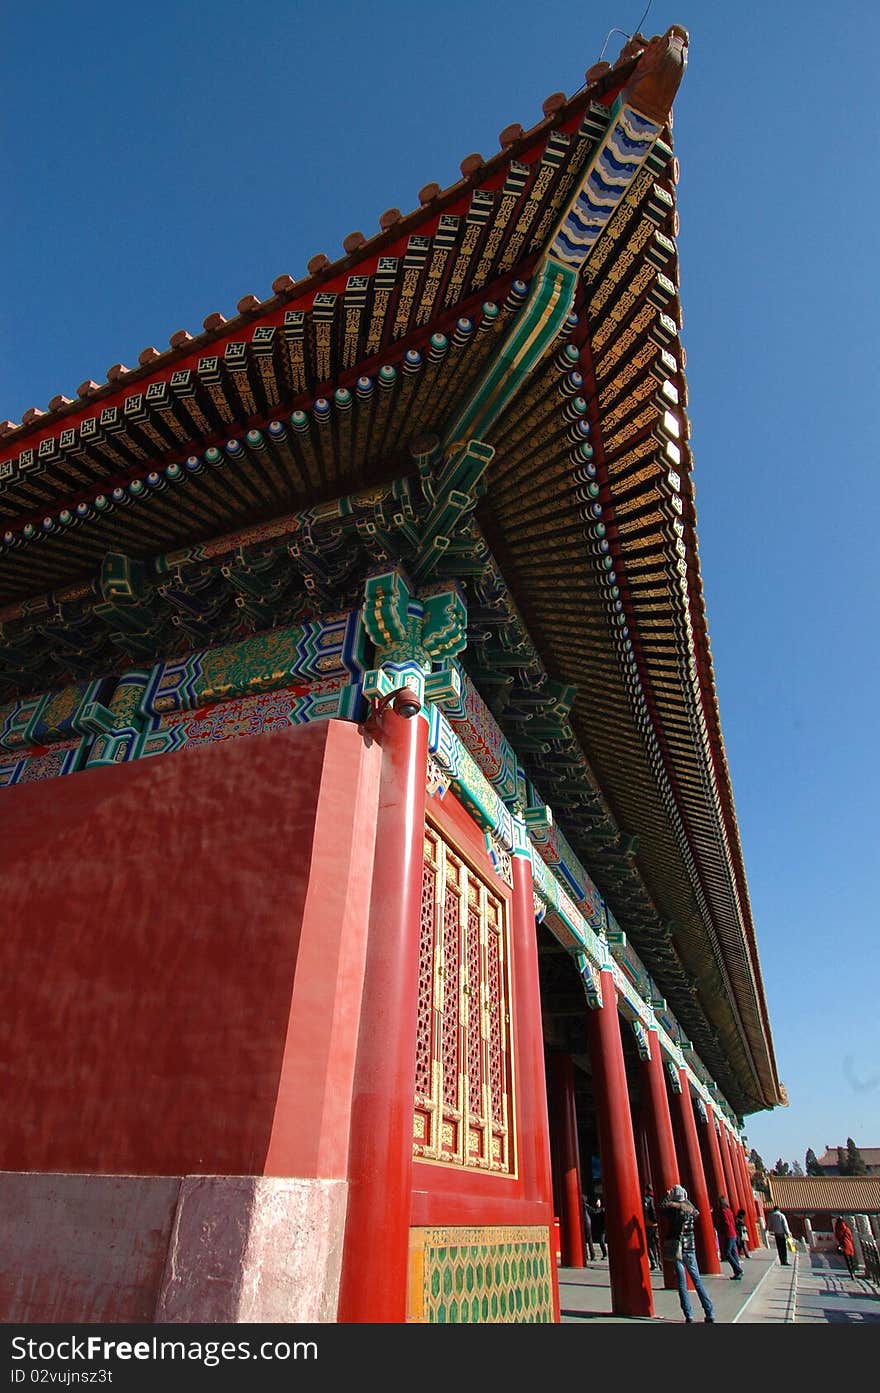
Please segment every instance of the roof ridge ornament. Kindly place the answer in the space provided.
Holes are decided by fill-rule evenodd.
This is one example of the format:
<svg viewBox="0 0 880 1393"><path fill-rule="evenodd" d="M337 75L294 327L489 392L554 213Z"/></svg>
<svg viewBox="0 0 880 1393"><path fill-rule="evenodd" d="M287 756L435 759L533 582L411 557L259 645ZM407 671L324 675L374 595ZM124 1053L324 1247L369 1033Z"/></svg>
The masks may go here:
<svg viewBox="0 0 880 1393"><path fill-rule="evenodd" d="M661 125L666 124L686 66L689 37L687 30L678 25L672 25L665 34L652 38L643 52L629 81L621 94L621 102Z"/></svg>

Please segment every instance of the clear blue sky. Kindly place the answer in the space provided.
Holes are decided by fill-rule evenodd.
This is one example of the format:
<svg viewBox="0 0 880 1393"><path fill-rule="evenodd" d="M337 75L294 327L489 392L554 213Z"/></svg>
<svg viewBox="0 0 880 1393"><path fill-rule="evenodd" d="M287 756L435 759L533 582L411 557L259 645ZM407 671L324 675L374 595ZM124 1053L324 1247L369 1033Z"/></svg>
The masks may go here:
<svg viewBox="0 0 880 1393"><path fill-rule="evenodd" d="M676 108L682 286L701 556L720 703L778 1063L792 1106L748 1119L747 1134L768 1163L846 1140L880 1147L880 952L878 948L878 562L877 386L880 195L877 108L880 8L873 3L655 1L644 27L649 34L678 21L691 31L690 63ZM454 181L463 155L495 153L498 133L510 121L533 125L549 92L578 88L612 27L633 31L645 0L574 4L555 0L444 0L444 4L190 0L142 6L42 2L5 9L4 102L0 415L12 417L124 362L183 326L195 334L211 310L230 314L245 292L265 296L281 271L299 277L314 252L337 256L348 231L374 232L384 208L412 209L423 183ZM614 33L606 56L615 57L624 38Z"/></svg>

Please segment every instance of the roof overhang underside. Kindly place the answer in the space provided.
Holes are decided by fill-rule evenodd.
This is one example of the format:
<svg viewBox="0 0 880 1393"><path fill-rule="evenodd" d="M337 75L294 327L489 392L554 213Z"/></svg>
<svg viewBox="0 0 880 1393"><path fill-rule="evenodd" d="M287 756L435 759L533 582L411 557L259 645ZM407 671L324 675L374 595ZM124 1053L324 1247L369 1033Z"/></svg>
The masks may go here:
<svg viewBox="0 0 880 1393"><path fill-rule="evenodd" d="M579 270L573 310L564 329L484 432L495 456L450 525L432 574L459 576L469 593L469 650L463 656L494 713L735 1110L744 1113L781 1102L717 706L699 571L677 289L675 163L666 127ZM120 671L132 657L101 621L100 561L109 549L144 561L155 602L147 643L157 654L198 646L198 633L164 616L156 559L246 524L417 475L503 353L547 246L594 160L620 90L639 70L635 52L528 133L513 134L502 153L374 239L228 324L218 324L109 384L14 431L0 454L2 653L0 697L59 684L83 672ZM528 661L509 642L511 609L495 608L472 558L486 543L539 658L540 677L576 690L564 729L533 739L516 696L528 682ZM237 635L244 617L231 603L212 606L213 642ZM203 465L232 436L243 449L240 474ZM383 558L382 525L359 533L361 571ZM356 547L336 581L323 577L335 595L357 584ZM188 453L196 464L175 489L161 472ZM80 668L70 654L74 616ZM282 597L270 622L289 617Z"/></svg>

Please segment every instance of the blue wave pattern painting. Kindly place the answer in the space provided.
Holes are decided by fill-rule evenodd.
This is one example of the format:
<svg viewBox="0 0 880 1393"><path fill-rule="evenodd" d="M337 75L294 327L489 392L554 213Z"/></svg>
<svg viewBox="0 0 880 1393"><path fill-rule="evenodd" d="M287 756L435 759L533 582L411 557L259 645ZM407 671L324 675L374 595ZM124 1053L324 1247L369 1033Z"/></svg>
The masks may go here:
<svg viewBox="0 0 880 1393"><path fill-rule="evenodd" d="M552 243L550 253L554 258L575 269L583 264L630 184L642 165L661 129L659 125L625 105L619 112L597 153L581 188Z"/></svg>

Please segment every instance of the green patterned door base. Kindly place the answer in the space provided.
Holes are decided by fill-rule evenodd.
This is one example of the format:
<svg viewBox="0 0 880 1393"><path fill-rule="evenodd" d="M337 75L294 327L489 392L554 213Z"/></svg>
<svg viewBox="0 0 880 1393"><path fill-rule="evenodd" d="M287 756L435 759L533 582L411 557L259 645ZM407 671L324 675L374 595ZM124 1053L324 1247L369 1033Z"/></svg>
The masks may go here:
<svg viewBox="0 0 880 1393"><path fill-rule="evenodd" d="M553 1285L549 1233L546 1227L491 1227L483 1228L415 1228L410 1230L410 1266L408 1320L427 1323L545 1323L554 1321Z"/></svg>

